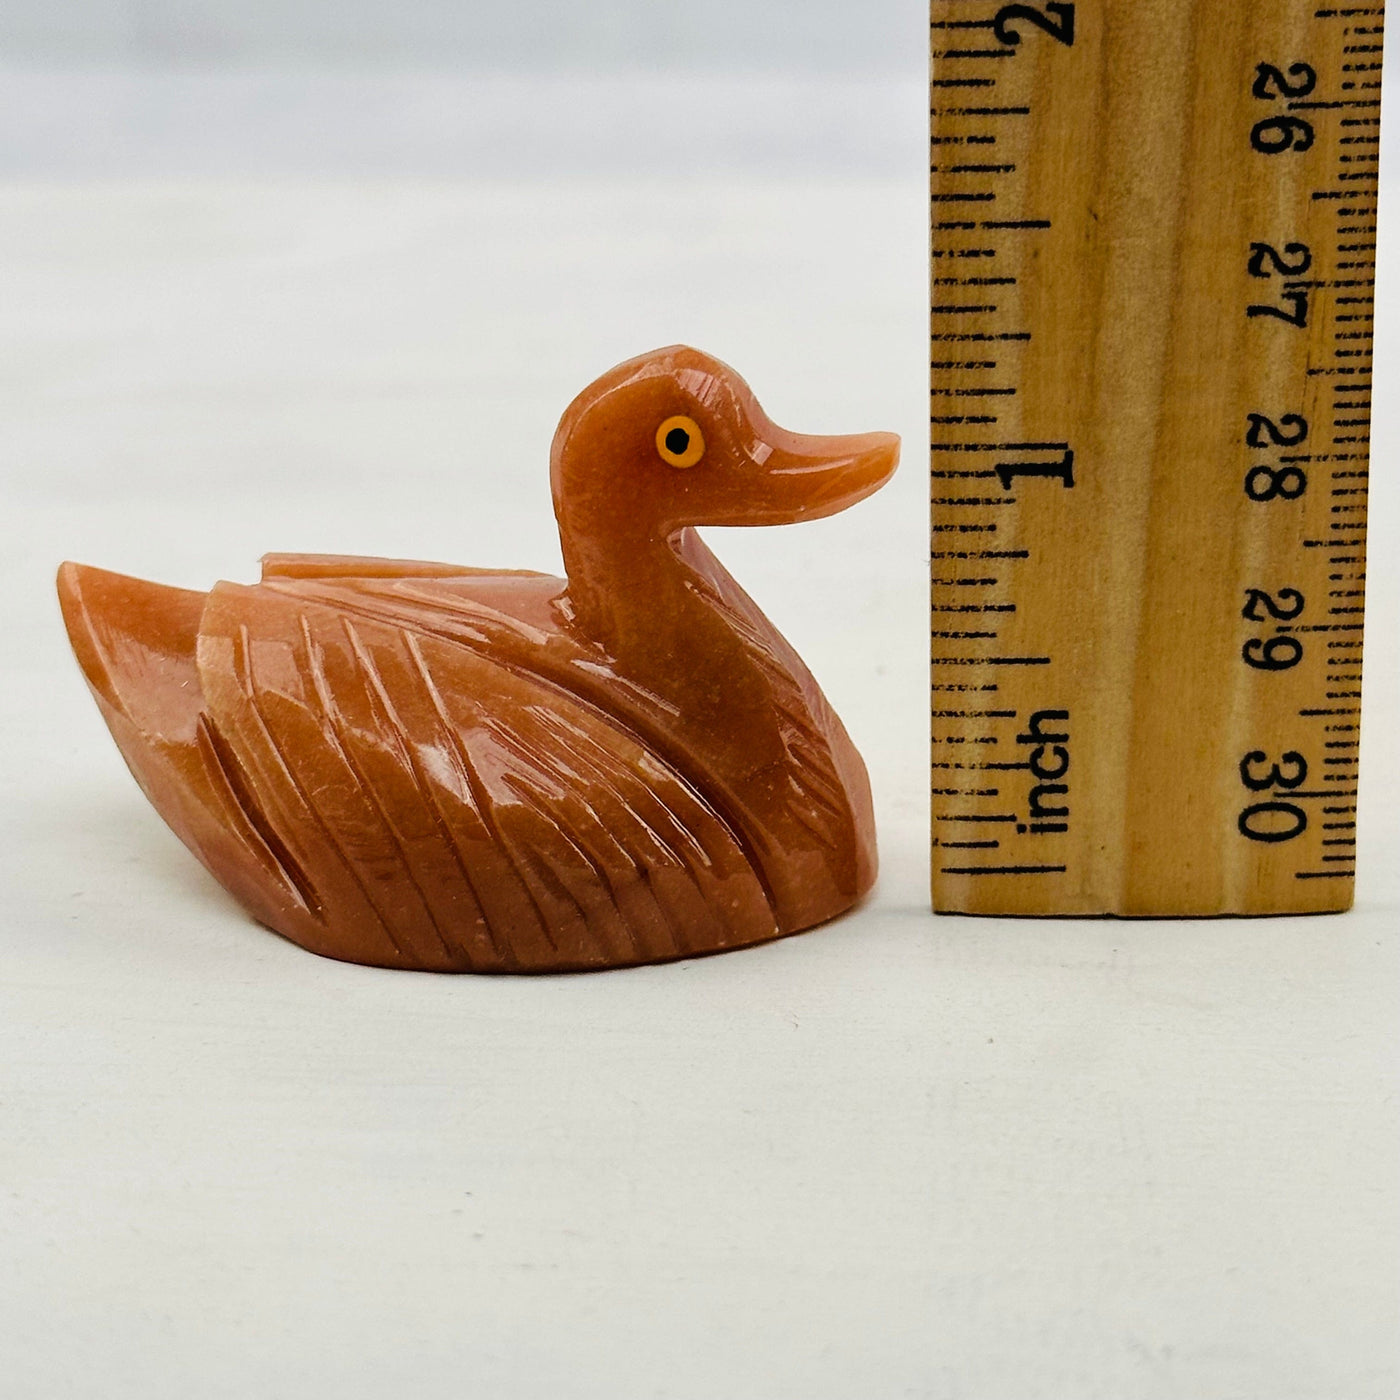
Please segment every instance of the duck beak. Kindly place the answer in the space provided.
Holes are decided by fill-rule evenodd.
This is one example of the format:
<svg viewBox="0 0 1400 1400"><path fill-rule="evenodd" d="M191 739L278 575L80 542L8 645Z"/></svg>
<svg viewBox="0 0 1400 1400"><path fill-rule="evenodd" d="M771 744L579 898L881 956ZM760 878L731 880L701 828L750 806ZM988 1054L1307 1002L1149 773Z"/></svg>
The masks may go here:
<svg viewBox="0 0 1400 1400"><path fill-rule="evenodd" d="M889 479L899 462L900 437L888 432L840 436L811 436L778 431L760 443L751 455L764 474L764 485L753 501L744 524L783 524L822 518L843 510L873 493Z"/></svg>

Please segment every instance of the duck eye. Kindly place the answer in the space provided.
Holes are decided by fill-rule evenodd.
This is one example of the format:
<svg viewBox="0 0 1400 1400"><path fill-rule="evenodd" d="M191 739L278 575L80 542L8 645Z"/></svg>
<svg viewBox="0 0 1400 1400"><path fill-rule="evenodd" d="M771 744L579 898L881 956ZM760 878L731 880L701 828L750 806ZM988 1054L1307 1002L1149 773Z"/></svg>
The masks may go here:
<svg viewBox="0 0 1400 1400"><path fill-rule="evenodd" d="M680 415L668 418L660 424L655 435L656 450L664 462L675 468L690 468L697 464L704 455L705 447L703 435L699 426L694 420L686 416Z"/></svg>

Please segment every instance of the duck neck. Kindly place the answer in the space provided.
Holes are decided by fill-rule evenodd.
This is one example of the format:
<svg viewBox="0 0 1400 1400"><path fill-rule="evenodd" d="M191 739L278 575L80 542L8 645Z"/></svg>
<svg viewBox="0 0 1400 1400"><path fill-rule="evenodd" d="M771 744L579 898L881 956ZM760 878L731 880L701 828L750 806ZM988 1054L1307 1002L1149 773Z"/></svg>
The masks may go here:
<svg viewBox="0 0 1400 1400"><path fill-rule="evenodd" d="M622 669L667 694L676 687L705 689L705 674L714 670L732 673L744 650L739 639L705 597L713 583L706 565L720 569L689 527L668 539L652 528L625 522L611 514L604 529L593 530L561 513L561 538L574 625L615 659Z"/></svg>

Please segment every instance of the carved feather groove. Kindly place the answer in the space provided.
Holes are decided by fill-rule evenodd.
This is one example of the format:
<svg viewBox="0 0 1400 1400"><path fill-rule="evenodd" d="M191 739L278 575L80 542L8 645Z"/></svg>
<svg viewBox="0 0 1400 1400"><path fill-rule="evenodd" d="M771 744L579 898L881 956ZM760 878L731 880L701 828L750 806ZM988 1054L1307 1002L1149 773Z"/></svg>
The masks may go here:
<svg viewBox="0 0 1400 1400"><path fill-rule="evenodd" d="M268 859L287 889L313 918L322 920L323 912L314 884L273 828L249 790L237 759L226 741L205 715L200 716L195 740L204 757L207 768L227 797L231 810L257 840L254 849L265 848Z"/></svg>

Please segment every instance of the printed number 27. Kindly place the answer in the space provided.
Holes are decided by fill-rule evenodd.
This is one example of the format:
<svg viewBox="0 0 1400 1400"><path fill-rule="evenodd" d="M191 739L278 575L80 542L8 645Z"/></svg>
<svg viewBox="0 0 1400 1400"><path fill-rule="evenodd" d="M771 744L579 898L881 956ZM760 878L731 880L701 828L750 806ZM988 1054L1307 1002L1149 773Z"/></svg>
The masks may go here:
<svg viewBox="0 0 1400 1400"><path fill-rule="evenodd" d="M1013 47L1020 44L1022 35L1008 27L1013 20L1024 20L1067 46L1073 45L1075 28L1075 5L1071 3L1057 3L1052 0L1042 10L1031 4L1015 3L1002 6L994 18L993 25L995 36L999 42Z"/></svg>

